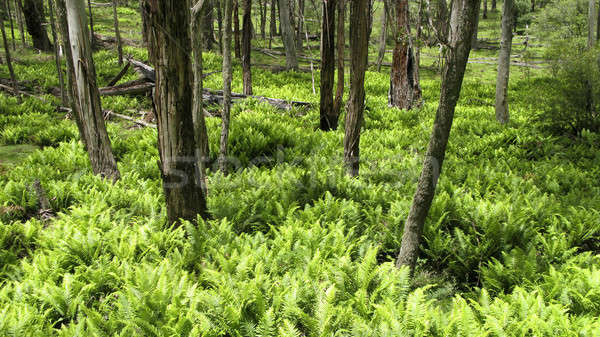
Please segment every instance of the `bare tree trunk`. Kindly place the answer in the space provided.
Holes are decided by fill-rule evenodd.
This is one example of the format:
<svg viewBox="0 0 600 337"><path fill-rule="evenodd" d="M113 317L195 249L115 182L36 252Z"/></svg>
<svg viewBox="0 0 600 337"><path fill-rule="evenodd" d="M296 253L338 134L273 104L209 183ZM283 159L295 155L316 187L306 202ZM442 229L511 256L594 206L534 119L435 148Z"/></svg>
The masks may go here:
<svg viewBox="0 0 600 337"><path fill-rule="evenodd" d="M446 55L446 63L442 76L442 84L439 104L427 152L410 211L405 224L400 251L397 260L397 267L408 266L413 270L416 264L422 234L425 221L433 200L436 187L442 166L453 120L456 104L459 98L463 79L469 55L473 32L479 12L480 0L453 0L448 47Z"/></svg>
<svg viewBox="0 0 600 337"><path fill-rule="evenodd" d="M223 23L222 10L222 5L219 1L217 7L216 5L217 10L217 14L218 34L218 39L219 49L221 53L223 49L223 26L222 28Z"/></svg>
<svg viewBox="0 0 600 337"><path fill-rule="evenodd" d="M10 25L11 33L12 40L13 50L16 50L16 43L14 29L13 19L12 12L10 4L10 0L5 0L5 5Z"/></svg>
<svg viewBox="0 0 600 337"><path fill-rule="evenodd" d="M588 35L588 48L593 48L593 47L596 43L596 32L597 34L596 24L598 24L598 17L596 11L596 0L589 0L588 19L588 24L589 28Z"/></svg>
<svg viewBox="0 0 600 337"><path fill-rule="evenodd" d="M479 49L478 40L478 34L479 20L480 22L479 14L476 18L475 25L473 32L471 45L471 49L473 50L477 50Z"/></svg>
<svg viewBox="0 0 600 337"><path fill-rule="evenodd" d="M350 2L350 45L351 57L350 80L350 94L345 124L344 151L344 158L348 175L353 177L358 176L359 172L360 146L360 132L363 122L363 116L365 104L365 92L364 85L365 73L367 65L368 49L369 0L354 0Z"/></svg>
<svg viewBox="0 0 600 337"><path fill-rule="evenodd" d="M495 0L491 0L491 9L492 11L496 11L497 7L497 1Z"/></svg>
<svg viewBox="0 0 600 337"><path fill-rule="evenodd" d="M252 0L243 0L243 6L244 4L243 13L242 52L242 59L243 81L243 93L246 95L252 95L252 85L251 62L251 50L252 28L252 18L251 14Z"/></svg>
<svg viewBox="0 0 600 337"><path fill-rule="evenodd" d="M12 64L9 45L8 42L5 31L3 18L0 15L0 27L3 40L3 43L5 51L6 60L10 75L13 86L14 93L19 103L21 102L21 99L19 93L18 85Z"/></svg>
<svg viewBox="0 0 600 337"><path fill-rule="evenodd" d="M488 18L488 0L484 0L483 5L483 18L486 19ZM535 0L532 0L532 9L535 5ZM533 9L532 10L533 12Z"/></svg>
<svg viewBox="0 0 600 337"><path fill-rule="evenodd" d="M233 9L234 41L234 54L237 59L241 59L241 46L240 37L239 14L239 5L238 0L233 0Z"/></svg>
<svg viewBox="0 0 600 337"><path fill-rule="evenodd" d="M266 23L267 11L266 13L267 3L266 5L267 0L261 0L259 1L260 19L260 31L262 40L266 39Z"/></svg>
<svg viewBox="0 0 600 337"><path fill-rule="evenodd" d="M228 152L229 125L230 123L231 97L232 68L231 59L232 17L232 0L224 0L225 2L224 38L223 57L223 104L222 125L220 141L219 168L225 176L228 172L227 160Z"/></svg>
<svg viewBox="0 0 600 337"><path fill-rule="evenodd" d="M296 48L297 52L302 52L303 48L303 32L304 16L305 4L304 0L298 0L297 7L298 5L297 11L298 9L298 21L296 27L297 27L296 32Z"/></svg>
<svg viewBox="0 0 600 337"><path fill-rule="evenodd" d="M337 78L336 93L334 101L333 112L339 118L341 111L343 96L344 92L345 72L344 56L345 52L345 0L337 0L337 10L338 12L337 23Z"/></svg>
<svg viewBox="0 0 600 337"><path fill-rule="evenodd" d="M23 8L21 0L15 0L15 10L17 17L18 24L22 45L24 48L26 45L25 36L25 32L23 20Z"/></svg>
<svg viewBox="0 0 600 337"><path fill-rule="evenodd" d="M24 0L23 12L28 31L32 38L34 48L44 51L51 51L52 47L46 31L44 27L44 17L45 19L43 3L39 0Z"/></svg>
<svg viewBox="0 0 600 337"><path fill-rule="evenodd" d="M382 63L385 56L387 37L388 34L387 29L389 10L389 0L383 0L384 8L381 18L382 28L381 32L378 56L376 67L377 71L380 72Z"/></svg>
<svg viewBox="0 0 600 337"><path fill-rule="evenodd" d="M81 0L66 0L66 8L68 31L70 42L69 46L74 67L74 73L73 84L77 99L75 103L78 107L77 112L83 128L86 140L87 148L94 174L115 180L119 179L120 175L111 148L110 140L106 129L96 77L95 67L92 56L92 48L86 23L85 8Z"/></svg>
<svg viewBox="0 0 600 337"><path fill-rule="evenodd" d="M113 16L115 32L117 43L118 59L119 65L123 65L123 51L121 37L119 27L118 16L117 12L118 0L113 0L112 2L113 12Z"/></svg>
<svg viewBox="0 0 600 337"><path fill-rule="evenodd" d="M288 69L298 69L298 62L296 52L296 46L294 40L293 28L291 23L290 16L289 0L279 0L280 16L280 27L282 32L283 42L285 50L286 56L286 65Z"/></svg>
<svg viewBox="0 0 600 337"><path fill-rule="evenodd" d="M396 7L396 26L394 30L395 42L390 80L389 98L388 102L390 106L408 110L414 107L421 99L421 91L419 83L419 79L416 73L416 61L414 55L410 30L409 11L408 0L398 0Z"/></svg>
<svg viewBox="0 0 600 337"><path fill-rule="evenodd" d="M149 15L150 27L149 55L156 68L156 85L153 97L155 113L157 118L158 140L160 159L160 168L165 196L168 224L180 224L181 220L196 222L198 214L205 219L208 215L206 208L206 198L203 188L198 182L202 180L196 163L203 158L202 147L197 147L193 119L193 88L188 84L193 82L192 61L189 54L189 48L191 44L190 28L189 0L171 0L153 1L145 0L145 8Z"/></svg>
<svg viewBox="0 0 600 337"><path fill-rule="evenodd" d="M140 12L142 24L142 37L143 43L146 47L148 44L148 34L149 30L148 19L148 14L145 9L144 4L144 0L140 0Z"/></svg>
<svg viewBox="0 0 600 337"><path fill-rule="evenodd" d="M437 34L438 34L437 38L439 43L444 43L448 40L449 24L450 20L448 10L448 5L446 0L436 0L436 18Z"/></svg>
<svg viewBox="0 0 600 337"><path fill-rule="evenodd" d="M599 40L600 42L600 9L596 12L598 12L596 24L597 31L596 38L596 42L597 44ZM599 5L600 7L600 4Z"/></svg>
<svg viewBox="0 0 600 337"><path fill-rule="evenodd" d="M418 0L418 13L417 20L416 35L415 58L415 78L420 80L420 67L421 47L423 44L423 39L422 34L423 36L422 27L423 19L424 15L423 0ZM419 87L419 97L422 93Z"/></svg>
<svg viewBox="0 0 600 337"><path fill-rule="evenodd" d="M504 124L508 123L510 118L507 93L508 91L509 76L510 70L510 58L512 43L512 27L514 18L513 7L513 0L504 0L504 6L502 20L502 32L498 64L498 70L496 88L496 100L495 104L496 118L499 123Z"/></svg>
<svg viewBox="0 0 600 337"><path fill-rule="evenodd" d="M201 28L203 49L206 50L213 50L213 46L216 42L214 35L214 23L213 16L214 4L212 0L205 0L201 11L202 19L202 30Z"/></svg>
<svg viewBox="0 0 600 337"><path fill-rule="evenodd" d="M277 0L272 0L270 4L270 19L269 40L269 49L272 48L272 41L277 32L277 13L276 6Z"/></svg>
<svg viewBox="0 0 600 337"><path fill-rule="evenodd" d="M95 49L96 45L96 41L94 25L93 14L91 2L91 0L86 1L88 5L89 23L90 39L92 48Z"/></svg>
<svg viewBox="0 0 600 337"><path fill-rule="evenodd" d="M55 61L59 83L61 95L61 102L65 107L68 103L67 95L65 91L65 87L63 75L60 58L59 48L59 44L57 39L56 26L53 7L53 0L48 0L48 5L50 20L51 31L53 40L55 57Z"/></svg>
<svg viewBox="0 0 600 337"><path fill-rule="evenodd" d="M335 22L336 0L323 1L322 7L323 9L323 14L321 34L321 67L320 90L320 130L327 131L337 129L338 120L338 116L336 112L333 108L334 99L333 94L333 90L335 70Z"/></svg>

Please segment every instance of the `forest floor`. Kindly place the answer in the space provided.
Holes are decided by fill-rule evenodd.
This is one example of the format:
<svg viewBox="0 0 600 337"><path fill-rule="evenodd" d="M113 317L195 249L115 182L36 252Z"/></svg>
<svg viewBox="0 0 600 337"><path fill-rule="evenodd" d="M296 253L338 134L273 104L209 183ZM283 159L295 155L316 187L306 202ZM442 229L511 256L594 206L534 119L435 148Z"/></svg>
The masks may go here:
<svg viewBox="0 0 600 337"><path fill-rule="evenodd" d="M389 67L377 72L372 66L366 74L367 109L361 139L361 175L357 180L346 177L342 163L343 115L339 131L325 133L318 131L319 72L315 72L316 94L312 92L310 72L273 72L257 67L252 70L255 95L314 103L309 112L281 111L252 99L233 106L229 152L236 159L234 172L226 177L212 169L208 177L208 208L213 220L176 228L166 227L155 129L135 127L129 122L111 118L107 125L122 178L114 184L93 175L74 122L55 110L60 101L46 92L59 85L52 56L17 47L14 71L44 100L25 97L22 105L6 94L0 95L0 216L0 335L5 336L334 336L596 336L600 335L600 135L585 132L577 137L551 134L538 126L537 117L544 109L539 93L548 81L549 69L512 66L510 87L511 122L503 127L494 120L494 104L497 50L474 51L468 66L438 191L428 218L419 266L414 276L393 265L429 138L439 96L440 84L435 48L424 48L421 68L424 107L405 112L387 107ZM137 112L150 110L147 97L103 97L102 108L138 118ZM114 49L102 49L94 55L99 85L104 87L120 70ZM520 35L515 40L514 55L523 55L521 61L545 68L544 47L534 40L525 53ZM138 12L131 8L119 8L121 28L126 38L140 41ZM51 219L39 218L36 195L30 185L39 179L57 216ZM113 34L110 8L96 8L96 32L106 37ZM499 13L493 11L480 27L481 40L499 37ZM220 118L207 118L212 161L217 157ZM219 53L204 53L204 68L206 73L222 69ZM253 63L283 65L284 59L254 52ZM233 91L242 92L240 62L234 62ZM147 60L145 49L128 45L124 52L139 60ZM221 90L222 80L218 74L205 78L204 87ZM0 65L0 78L9 78L6 65ZM375 62L377 45L371 44L370 62ZM268 43L257 38L255 47L264 48ZM313 48L305 53L318 58L318 48ZM132 70L121 81L138 78ZM377 24L372 35L379 36Z"/></svg>

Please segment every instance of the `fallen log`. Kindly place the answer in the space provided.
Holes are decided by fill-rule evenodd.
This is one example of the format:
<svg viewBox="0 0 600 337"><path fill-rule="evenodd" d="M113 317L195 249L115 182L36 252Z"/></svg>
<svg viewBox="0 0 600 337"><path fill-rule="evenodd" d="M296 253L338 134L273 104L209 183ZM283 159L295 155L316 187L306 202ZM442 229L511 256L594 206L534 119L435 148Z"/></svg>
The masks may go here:
<svg viewBox="0 0 600 337"><path fill-rule="evenodd" d="M128 62L127 62L123 69L108 83L107 87L111 87L115 85L127 72L128 71L131 64Z"/></svg>
<svg viewBox="0 0 600 337"><path fill-rule="evenodd" d="M139 79L133 81L127 82L116 86L104 87L99 89L100 95L105 96L131 95L149 94L154 87L154 83L150 82L145 79Z"/></svg>
<svg viewBox="0 0 600 337"><path fill-rule="evenodd" d="M128 57L128 61L141 76L145 79L149 81L154 83L156 78L154 68L144 63Z"/></svg>
<svg viewBox="0 0 600 337"><path fill-rule="evenodd" d="M156 130L157 126L154 124L148 123L142 120L138 120L126 115L119 114L111 111L106 111L105 113L108 119L112 116L113 116L130 121L136 124L141 125L146 127L155 128Z"/></svg>
<svg viewBox="0 0 600 337"><path fill-rule="evenodd" d="M250 98L258 100L258 101L267 103L279 109L288 111L295 107L309 108L313 105L308 102L289 100L280 99L265 97L263 96L247 95L232 92L231 95L232 99L232 103L236 103L238 101ZM203 100L208 104L214 104L223 105L223 90L212 90L205 88L203 91Z"/></svg>

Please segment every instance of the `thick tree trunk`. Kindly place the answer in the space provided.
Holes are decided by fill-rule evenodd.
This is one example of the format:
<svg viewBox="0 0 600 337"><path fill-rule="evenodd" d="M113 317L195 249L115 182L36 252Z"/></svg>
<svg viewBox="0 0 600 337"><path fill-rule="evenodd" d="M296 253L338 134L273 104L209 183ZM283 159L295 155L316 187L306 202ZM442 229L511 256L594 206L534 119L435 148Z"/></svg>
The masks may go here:
<svg viewBox="0 0 600 337"><path fill-rule="evenodd" d="M234 36L234 54L237 59L241 59L241 47L240 36L239 13L239 5L238 0L233 0L233 22L234 28L233 26Z"/></svg>
<svg viewBox="0 0 600 337"><path fill-rule="evenodd" d="M23 5L23 12L27 29L33 40L33 47L42 51L51 51L52 47L46 31L44 27L44 19L45 17L43 4L41 0L24 0Z"/></svg>
<svg viewBox="0 0 600 337"><path fill-rule="evenodd" d="M252 2L251 0L243 0L243 16L242 49L242 59L243 81L243 93L246 95L252 95L252 86L251 63L251 51L252 29L252 18L251 14Z"/></svg>
<svg viewBox="0 0 600 337"><path fill-rule="evenodd" d="M593 47L596 43L596 35L597 31L596 26L598 23L598 17L596 11L596 0L589 0L588 17L588 24L589 28L588 35L588 48L593 48Z"/></svg>
<svg viewBox="0 0 600 337"><path fill-rule="evenodd" d="M55 19L54 15L53 4L53 0L48 0L48 5L50 20L51 31L54 45L55 63L57 72L57 76L59 80L60 91L61 95L61 101L64 107L68 104L68 101L66 93L62 69L61 65L59 48L59 44L57 40L57 32Z"/></svg>
<svg viewBox="0 0 600 337"><path fill-rule="evenodd" d="M23 20L23 6L21 0L15 0L15 10L17 18L20 35L22 46L25 47L26 45L25 36L25 32Z"/></svg>
<svg viewBox="0 0 600 337"><path fill-rule="evenodd" d="M213 16L214 4L212 0L205 0L203 4L201 17L202 31L202 44L204 50L213 50L213 46L216 42L214 35L214 21Z"/></svg>
<svg viewBox="0 0 600 337"><path fill-rule="evenodd" d="M439 43L444 43L448 40L449 24L450 20L448 10L448 5L446 0L435 0L436 10L436 17L435 19L436 23L436 27L438 35L437 38Z"/></svg>
<svg viewBox="0 0 600 337"><path fill-rule="evenodd" d="M220 141L219 164L219 168L225 176L228 172L228 168L227 164L229 131L231 103L231 93L232 71L231 57L232 19L232 0L224 0L225 2L224 38L223 57L223 104L222 125Z"/></svg>
<svg viewBox="0 0 600 337"><path fill-rule="evenodd" d="M426 218L432 203L443 162L453 120L456 104L459 98L463 79L469 55L473 32L479 12L480 0L453 0L449 39L449 47L446 54L446 62L442 76L442 83L440 99L431 137L413 201L404 229L401 246L397 261L397 266L409 266L413 271L417 260L422 233Z"/></svg>
<svg viewBox="0 0 600 337"><path fill-rule="evenodd" d="M123 65L123 51L121 37L119 27L118 16L117 12L118 0L114 0L112 1L113 13L113 17L115 32L117 43L118 59L119 65Z"/></svg>
<svg viewBox="0 0 600 337"><path fill-rule="evenodd" d="M13 67L12 68L12 63L9 45L4 26L4 20L0 15L0 26L5 52L6 61L13 86L14 93L18 98L18 102L22 101L21 100L19 95L18 82L17 82Z"/></svg>
<svg viewBox="0 0 600 337"><path fill-rule="evenodd" d="M351 57L350 80L350 94L345 124L344 151L344 159L348 174L353 177L358 176L359 172L360 146L360 132L363 121L363 116L365 104L365 96L364 81L368 58L368 40L369 0L354 0L350 2L350 45Z"/></svg>
<svg viewBox="0 0 600 337"><path fill-rule="evenodd" d="M396 4L396 26L394 30L395 42L390 80L389 98L388 102L390 106L408 110L415 106L421 99L421 91L419 83L419 79L416 72L416 65L410 32L409 11L408 0L398 0Z"/></svg>
<svg viewBox="0 0 600 337"><path fill-rule="evenodd" d="M381 18L382 27L380 39L379 44L379 49L377 61L376 66L378 73L381 69L381 65L385 56L387 40L387 36L388 34L387 30L389 11L389 0L383 0L384 7Z"/></svg>
<svg viewBox="0 0 600 337"><path fill-rule="evenodd" d="M170 0L152 1L146 0L145 7L149 15L151 31L149 45L149 55L156 67L156 85L153 97L158 133L158 143L160 158L160 168L165 196L168 223L180 223L181 219L195 222L198 215L207 218L206 200L203 188L198 182L202 181L197 163L203 157L202 148L196 145L193 119L193 88L188 84L193 82L192 65L189 51L191 43L190 28L189 0Z"/></svg>
<svg viewBox="0 0 600 337"><path fill-rule="evenodd" d="M87 148L92 167L94 173L117 181L120 175L111 149L111 145L105 125L99 91L96 81L96 73L92 55L92 49L87 26L84 5L81 0L66 0L66 9L68 29L68 35L70 40L69 46L74 68L73 88L77 93L78 100L74 103L78 106L77 112L83 128L86 140Z"/></svg>
<svg viewBox="0 0 600 337"><path fill-rule="evenodd" d="M285 50L286 56L286 65L288 69L298 69L298 62L296 52L296 46L294 41L294 37L292 25L290 18L289 0L279 0L280 16L280 26L282 33L283 42Z"/></svg>
<svg viewBox="0 0 600 337"><path fill-rule="evenodd" d="M335 70L335 22L336 0L329 0L322 3L323 13L321 35L321 67L320 90L320 130L327 131L337 129L338 120L338 116L336 112L333 108L334 99L333 94L333 90Z"/></svg>
<svg viewBox="0 0 600 337"><path fill-rule="evenodd" d="M345 50L345 4L346 0L337 0L337 9L338 13L337 22L337 78L336 93L334 102L333 111L338 117L340 116L344 91L345 73L345 62L344 58Z"/></svg>
<svg viewBox="0 0 600 337"><path fill-rule="evenodd" d="M496 118L499 123L504 124L508 123L510 118L507 93L508 91L509 76L510 70L510 58L512 43L512 27L514 18L513 7L513 0L504 0L504 6L502 20L502 32L498 64L498 70L496 88L496 99L495 106Z"/></svg>

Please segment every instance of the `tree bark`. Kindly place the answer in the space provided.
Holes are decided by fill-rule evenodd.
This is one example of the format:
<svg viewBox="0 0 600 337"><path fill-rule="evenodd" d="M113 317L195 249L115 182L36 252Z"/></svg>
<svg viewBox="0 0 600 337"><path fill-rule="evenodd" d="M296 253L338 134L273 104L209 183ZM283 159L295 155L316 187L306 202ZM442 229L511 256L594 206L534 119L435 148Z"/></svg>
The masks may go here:
<svg viewBox="0 0 600 337"><path fill-rule="evenodd" d="M382 27L380 39L379 44L379 49L377 61L376 66L378 73L381 69L381 65L385 56L387 41L387 34L388 36L387 29L389 9L389 0L383 0L384 8L381 18Z"/></svg>
<svg viewBox="0 0 600 337"><path fill-rule="evenodd" d="M486 19L488 18L488 0L484 0L483 5L483 18ZM532 0L532 12L535 5L535 0Z"/></svg>
<svg viewBox="0 0 600 337"><path fill-rule="evenodd" d="M68 46L72 60L74 75L72 80L73 88L76 92L77 101L75 103L84 132L81 138L86 138L87 149L93 171L96 174L116 181L120 176L115 159L112 152L110 140L105 125L99 91L96 81L96 73L92 55L92 49L86 19L84 5L81 0L66 0L66 8L69 42Z"/></svg>
<svg viewBox="0 0 600 337"><path fill-rule="evenodd" d="M223 10L221 2L216 2L219 4L216 6L217 14L218 36L218 39L219 51L222 52L223 44L223 23L222 10Z"/></svg>
<svg viewBox="0 0 600 337"><path fill-rule="evenodd" d="M213 16L214 4L212 0L204 0L204 1L201 13L202 18L202 44L204 50L213 50L216 41L214 37L214 21Z"/></svg>
<svg viewBox="0 0 600 337"><path fill-rule="evenodd" d="M405 224L400 251L397 260L397 267L408 266L414 271L419 251L419 246L426 218L433 200L437 183L442 166L453 120L456 104L459 98L463 79L469 55L473 32L479 12L480 0L453 0L448 48L446 55L446 62L442 76L442 84L439 104L434 123L433 129L422 170L409 214Z"/></svg>
<svg viewBox="0 0 600 337"><path fill-rule="evenodd" d="M118 16L117 12L118 0L113 0L112 2L113 12L113 16L115 32L115 36L117 41L118 61L119 65L123 65L123 51L121 37L119 27Z"/></svg>
<svg viewBox="0 0 600 337"><path fill-rule="evenodd" d="M19 95L19 90L18 85L12 64L9 45L5 31L3 18L0 15L0 27L3 41L3 45L5 50L5 55L8 68L11 79L13 86L14 93L19 103L22 101Z"/></svg>
<svg viewBox="0 0 600 337"><path fill-rule="evenodd" d="M147 46L148 44L148 35L149 31L148 18L148 14L145 9L144 4L144 0L140 0L140 13L142 24L142 40L144 45Z"/></svg>
<svg viewBox="0 0 600 337"><path fill-rule="evenodd" d="M303 48L304 32L303 34L304 19L305 1L303 0L298 0L297 4L298 8L297 7L298 13L298 21L296 27L297 27L296 32L296 48L297 52L302 52Z"/></svg>
<svg viewBox="0 0 600 337"><path fill-rule="evenodd" d="M502 32L498 64L498 70L496 88L496 99L495 106L496 118L499 123L504 124L508 123L510 118L507 93L508 91L509 76L510 72L510 58L512 43L512 27L514 18L513 5L513 0L504 0L504 6L502 20Z"/></svg>
<svg viewBox="0 0 600 337"><path fill-rule="evenodd" d="M196 144L193 120L193 88L188 84L193 82L190 48L191 42L189 4L188 0L146 0L144 6L149 15L150 27L149 55L156 67L156 85L153 98L155 114L157 118L158 140L160 159L159 165L163 182L167 213L168 224L180 224L180 220L196 221L198 215L207 218L206 199L203 188L199 183L201 179L197 163L203 157L202 148Z"/></svg>
<svg viewBox="0 0 600 337"><path fill-rule="evenodd" d="M588 48L593 48L594 45L595 47L596 41L596 35L597 31L596 26L598 23L598 16L596 12L596 0L589 0L588 17L588 24L589 28L588 33Z"/></svg>
<svg viewBox="0 0 600 337"><path fill-rule="evenodd" d="M495 0L491 0L491 9L492 11L496 11L497 7L497 1Z"/></svg>
<svg viewBox="0 0 600 337"><path fill-rule="evenodd" d="M238 0L233 0L233 22L234 28L233 26L234 34L234 52L235 58L240 59L241 59L241 46L240 37L239 14L239 5Z"/></svg>
<svg viewBox="0 0 600 337"><path fill-rule="evenodd" d="M324 0L322 5L323 13L321 35L321 66L320 89L320 129L324 131L328 131L337 129L338 120L338 116L336 112L333 108L334 99L333 94L333 90L335 70L335 22L336 0Z"/></svg>
<svg viewBox="0 0 600 337"><path fill-rule="evenodd" d="M288 69L298 69L298 62L296 52L296 46L294 40L293 28L291 23L290 16L289 0L279 0L280 16L280 26L282 33L283 42L285 50L286 56L286 65Z"/></svg>
<svg viewBox="0 0 600 337"><path fill-rule="evenodd" d="M438 43L445 44L448 38L449 26L449 22L450 20L448 10L448 6L446 0L435 0L436 10L436 24L438 36L437 35Z"/></svg>
<svg viewBox="0 0 600 337"><path fill-rule="evenodd" d="M25 36L25 32L23 20L23 6L21 0L15 0L15 10L17 18L20 35L22 46L25 47L26 45Z"/></svg>
<svg viewBox="0 0 600 337"><path fill-rule="evenodd" d="M260 32L262 40L266 39L266 23L267 11L266 13L267 7L267 0L261 0L259 1L260 21Z"/></svg>
<svg viewBox="0 0 600 337"><path fill-rule="evenodd" d="M92 6L91 4L91 0L86 1L88 5L89 23L90 39L93 50L96 46L96 41L94 24Z"/></svg>
<svg viewBox="0 0 600 337"><path fill-rule="evenodd" d="M350 47L351 57L350 80L350 94L345 124L344 151L344 159L348 175L353 177L358 176L359 172L360 146L360 131L362 126L365 103L365 96L364 81L368 58L368 42L369 0L355 0L350 2Z"/></svg>
<svg viewBox="0 0 600 337"><path fill-rule="evenodd" d="M12 42L13 50L16 50L16 42L14 30L14 26L12 12L10 4L10 0L5 0L5 5L10 25Z"/></svg>
<svg viewBox="0 0 600 337"><path fill-rule="evenodd" d="M479 20L480 22L479 14L476 18L475 22L475 26L473 32L471 45L471 49L473 50L477 50L479 49L478 40L478 36Z"/></svg>
<svg viewBox="0 0 600 337"><path fill-rule="evenodd" d="M57 39L56 26L53 7L53 0L48 0L48 5L50 20L51 31L54 45L55 62L60 89L61 97L61 101L64 106L68 105L68 101L66 93L63 75L60 58L59 47L58 49L59 44Z"/></svg>
<svg viewBox="0 0 600 337"><path fill-rule="evenodd" d="M408 0L398 0L396 4L396 26L394 30L395 42L390 80L389 98L388 102L390 106L409 110L421 100L421 91L419 83L419 79L416 73L416 65L410 32L409 9Z"/></svg>
<svg viewBox="0 0 600 337"><path fill-rule="evenodd" d="M27 29L33 40L33 47L42 51L51 51L52 47L46 31L43 25L45 16L43 4L41 0L24 0L23 5L23 12Z"/></svg>
<svg viewBox="0 0 600 337"><path fill-rule="evenodd" d="M345 62L344 58L345 50L345 4L346 0L337 0L337 9L338 13L337 22L337 78L336 93L333 108L333 113L339 117L340 116L344 91L345 73Z"/></svg>
<svg viewBox="0 0 600 337"><path fill-rule="evenodd" d="M252 95L252 85L251 62L251 51L252 29L252 18L251 14L252 0L243 0L243 20L242 43L242 61L243 83L243 93L246 95Z"/></svg>
<svg viewBox="0 0 600 337"><path fill-rule="evenodd" d="M232 0L225 0L224 40L223 51L223 105L222 124L220 142L220 149L218 162L219 168L225 176L228 172L228 167L227 163L229 130L231 103L231 93L232 71L231 57L232 19Z"/></svg>

